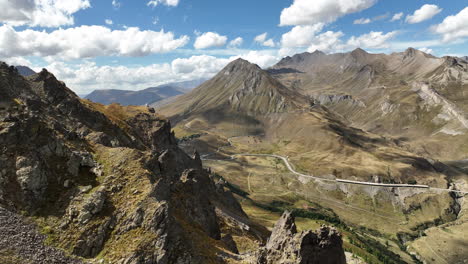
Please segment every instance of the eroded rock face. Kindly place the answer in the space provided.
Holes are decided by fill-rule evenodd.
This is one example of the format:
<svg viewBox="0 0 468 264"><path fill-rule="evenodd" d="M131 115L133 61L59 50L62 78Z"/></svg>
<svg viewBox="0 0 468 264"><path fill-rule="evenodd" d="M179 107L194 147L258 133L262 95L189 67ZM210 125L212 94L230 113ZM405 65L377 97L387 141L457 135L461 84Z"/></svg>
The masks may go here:
<svg viewBox="0 0 468 264"><path fill-rule="evenodd" d="M289 264L342 264L347 263L342 245L342 241L341 234L335 229L323 226L317 231L305 231L298 233L296 227L294 218L290 212L285 212L276 224L268 241L265 247L261 249L257 261L258 264L288 263Z"/></svg>
<svg viewBox="0 0 468 264"><path fill-rule="evenodd" d="M18 182L25 193L31 194L31 198L40 199L45 191L47 186L47 178L46 171L42 167L37 157L31 156L18 156L16 159L16 175Z"/></svg>

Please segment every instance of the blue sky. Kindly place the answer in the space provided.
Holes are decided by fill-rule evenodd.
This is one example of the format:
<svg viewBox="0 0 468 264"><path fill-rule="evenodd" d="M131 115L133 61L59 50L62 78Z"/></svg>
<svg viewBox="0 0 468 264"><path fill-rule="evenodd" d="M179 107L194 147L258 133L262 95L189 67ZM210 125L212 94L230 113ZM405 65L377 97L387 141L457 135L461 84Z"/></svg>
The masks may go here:
<svg viewBox="0 0 468 264"><path fill-rule="evenodd" d="M389 52L401 51L411 46L437 56L452 55L468 55L468 0L437 1L415 0L252 0L221 1L215 0L32 0L17 1L0 0L0 6L5 12L0 13L0 59L13 64L25 64L37 70L45 66L78 93L87 93L95 89L119 88L135 90L168 82L210 77L235 58L242 57L263 67L270 66L286 55L318 49L330 53L347 51L360 47L371 52Z"/></svg>

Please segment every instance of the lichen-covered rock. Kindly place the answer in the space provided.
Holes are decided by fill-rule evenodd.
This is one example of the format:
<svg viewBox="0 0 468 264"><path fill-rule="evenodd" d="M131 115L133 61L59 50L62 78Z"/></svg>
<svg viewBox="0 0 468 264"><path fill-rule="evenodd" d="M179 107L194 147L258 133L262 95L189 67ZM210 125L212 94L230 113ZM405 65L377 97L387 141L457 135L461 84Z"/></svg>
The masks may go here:
<svg viewBox="0 0 468 264"><path fill-rule="evenodd" d="M318 231L305 231L298 233L296 227L294 218L290 212L285 212L277 222L265 247L260 250L257 260L257 264L272 264L276 263L293 264L345 264L346 260L342 244L341 234L335 229L323 226Z"/></svg>
<svg viewBox="0 0 468 264"><path fill-rule="evenodd" d="M46 171L42 167L39 160L33 156L18 156L16 159L16 176L19 183L23 191L28 194L31 194L33 199L42 199L42 196L46 189L47 185L47 178Z"/></svg>

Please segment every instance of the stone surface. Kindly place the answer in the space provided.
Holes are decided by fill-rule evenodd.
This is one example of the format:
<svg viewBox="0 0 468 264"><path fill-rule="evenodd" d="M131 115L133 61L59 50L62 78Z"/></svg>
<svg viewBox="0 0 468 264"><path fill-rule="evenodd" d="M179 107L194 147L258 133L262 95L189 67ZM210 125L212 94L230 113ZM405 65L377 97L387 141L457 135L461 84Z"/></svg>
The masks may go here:
<svg viewBox="0 0 468 264"><path fill-rule="evenodd" d="M285 212L278 221L272 231L272 233L265 247L261 249L256 263L263 264L283 263L296 264L342 264L347 263L342 245L342 241L341 234L336 230L330 227L322 226L318 231L305 231L298 233L296 227L294 218L290 212Z"/></svg>

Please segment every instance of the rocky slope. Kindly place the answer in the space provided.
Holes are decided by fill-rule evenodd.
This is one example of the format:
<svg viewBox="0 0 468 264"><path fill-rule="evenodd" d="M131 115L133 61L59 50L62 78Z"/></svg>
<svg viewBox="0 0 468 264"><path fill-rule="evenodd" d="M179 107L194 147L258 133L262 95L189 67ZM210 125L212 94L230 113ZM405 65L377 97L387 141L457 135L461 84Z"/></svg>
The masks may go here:
<svg viewBox="0 0 468 264"><path fill-rule="evenodd" d="M0 71L0 212L2 249L0 260L29 263L79 263L84 262L137 264L152 263L255 263L249 255L238 255L237 242L260 246L269 235L268 230L249 219L223 180L219 180L204 167L197 152L191 157L178 147L169 122L146 107L125 107L115 104L106 106L79 99L73 92L46 70L26 78L20 76L15 68L1 63ZM12 243L5 242L18 236L30 237L30 241L19 239ZM68 253L76 257L67 257Z"/></svg>
<svg viewBox="0 0 468 264"><path fill-rule="evenodd" d="M250 115L258 115L272 113L277 113L290 111L308 105L308 99L296 92L284 86L256 65L242 59L237 59L228 65L214 77L189 93L179 97L172 103L165 105L157 110L168 116L174 116L177 112L181 118L193 115L204 113L211 116L219 116L236 115L236 113L244 113Z"/></svg>
<svg viewBox="0 0 468 264"><path fill-rule="evenodd" d="M320 52L298 54L284 59L269 70L282 83L314 98L340 98L346 97L354 100L316 100L344 118L352 125L367 131L394 137L400 137L409 143L410 147L421 155L430 156L442 159L465 159L467 130L464 124L467 98L464 92L468 86L468 63L460 58L450 57L439 58L414 49L410 48L403 52L388 54L370 54L360 48L348 53L327 54ZM427 94L426 84L433 93L431 96ZM433 94L437 95L438 100L433 100ZM454 109L458 109L455 114Z"/></svg>
<svg viewBox="0 0 468 264"><path fill-rule="evenodd" d="M295 224L295 220L290 212L285 212L278 221L272 231L272 233L265 247L261 249L258 258L257 263L262 264L284 263L311 264L345 264L346 260L342 246L341 234L336 230L323 226L315 232L309 231L298 232Z"/></svg>

